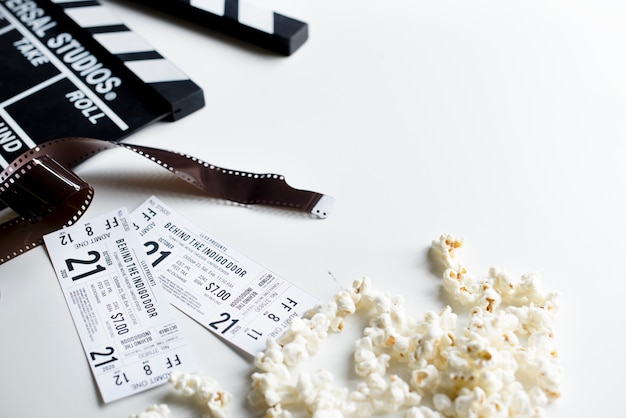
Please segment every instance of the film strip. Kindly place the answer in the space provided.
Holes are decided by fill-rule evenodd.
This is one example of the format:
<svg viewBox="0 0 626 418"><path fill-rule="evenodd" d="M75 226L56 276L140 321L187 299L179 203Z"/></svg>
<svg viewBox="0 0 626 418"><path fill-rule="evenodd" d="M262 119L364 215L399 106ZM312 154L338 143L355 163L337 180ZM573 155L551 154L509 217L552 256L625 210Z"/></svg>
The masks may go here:
<svg viewBox="0 0 626 418"><path fill-rule="evenodd" d="M16 1L12 0L0 0L0 166L5 167L27 149L56 138L71 136L93 137L115 142L158 120L177 120L204 106L203 91L194 82L127 27L111 12L97 1L55 0Z"/></svg>
<svg viewBox="0 0 626 418"><path fill-rule="evenodd" d="M138 3L197 24L203 27L223 33L238 39L286 56L293 54L308 38L308 27L306 23L265 8L250 0L130 0L131 2Z"/></svg>
<svg viewBox="0 0 626 418"><path fill-rule="evenodd" d="M123 147L155 162L203 191L209 196L248 205L259 204L290 209L311 214L320 218L327 217L332 207L333 198L316 192L296 189L288 185L283 176L275 174L258 174L221 168L185 154L149 147L124 144L91 138L71 137L46 142L26 152L12 162L0 175L0 209L11 208L19 216L0 225L0 265L41 244L44 235L75 223L89 207L93 196L93 188L73 173L70 168L107 149Z"/></svg>

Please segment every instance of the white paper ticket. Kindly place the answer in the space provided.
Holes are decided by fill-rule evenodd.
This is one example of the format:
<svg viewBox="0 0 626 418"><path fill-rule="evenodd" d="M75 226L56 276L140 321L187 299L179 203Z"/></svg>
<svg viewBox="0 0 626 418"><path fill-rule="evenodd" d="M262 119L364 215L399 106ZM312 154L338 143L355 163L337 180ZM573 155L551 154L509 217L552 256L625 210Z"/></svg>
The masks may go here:
<svg viewBox="0 0 626 418"><path fill-rule="evenodd" d="M315 305L318 300L300 288L280 277L212 235L202 231L168 207L156 197L152 197L132 213L137 231L146 248L156 275L169 295L171 303L218 336L253 355L265 349L265 342L268 337L276 338L280 336L294 317L300 316Z"/></svg>
<svg viewBox="0 0 626 418"><path fill-rule="evenodd" d="M137 393L167 382L170 373L178 368L192 373L199 368L194 352L188 344L175 320L173 309L151 269L145 252L126 209L120 209L107 215L79 223L45 236L44 240L103 400L108 402Z"/></svg>

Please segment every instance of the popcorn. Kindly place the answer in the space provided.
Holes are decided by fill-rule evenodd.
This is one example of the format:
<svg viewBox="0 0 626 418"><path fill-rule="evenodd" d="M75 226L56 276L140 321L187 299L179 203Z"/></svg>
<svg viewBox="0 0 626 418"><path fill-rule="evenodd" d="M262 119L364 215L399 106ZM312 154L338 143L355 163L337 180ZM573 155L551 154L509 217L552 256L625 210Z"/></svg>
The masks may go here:
<svg viewBox="0 0 626 418"><path fill-rule="evenodd" d="M405 414L405 418L445 418L439 412L431 410L431 409L425 406L421 406L417 407L413 407L407 410Z"/></svg>
<svg viewBox="0 0 626 418"><path fill-rule="evenodd" d="M269 339L266 344L266 350L256 354L254 361L255 366L262 371L269 372L281 377L289 376L289 373L287 365L284 359L282 348L275 340ZM294 333L292 338L294 338L300 334Z"/></svg>
<svg viewBox="0 0 626 418"><path fill-rule="evenodd" d="M346 316L354 314L356 310L355 298L353 297L353 293L343 290L338 293L335 297L335 301L337 305L337 315L340 317L345 318Z"/></svg>
<svg viewBox="0 0 626 418"><path fill-rule="evenodd" d="M164 404L156 404L149 407L144 411L138 414L134 414L129 417L131 418L164 418L169 417L170 413L169 407Z"/></svg>
<svg viewBox="0 0 626 418"><path fill-rule="evenodd" d="M515 282L501 267L491 267L484 279L474 278L458 257L465 240L446 234L432 242L432 251L443 265L442 287L463 309L456 313L448 305L438 312L427 311L420 320L406 315L404 297L375 290L367 277L353 281L351 288L338 292L331 301L319 304L301 318L295 317L281 337L267 340L265 350L255 356L248 401L253 405L265 408L265 418L290 418L304 414L314 418L344 418L370 416L404 410L404 418L545 417L548 404L560 396L561 372L552 328L554 316L558 309L558 294L542 290L540 274L528 273ZM330 371L322 369L314 372L300 371L300 366L315 353L330 334L342 332L346 317L360 314L367 321L361 336L355 341L353 354L354 372L361 380L354 389L337 386ZM169 377L173 387L184 395L194 398L207 409L205 417L226 418L231 395L219 389L211 378L175 372ZM130 418L164 418L170 414L166 405L154 405L141 413Z"/></svg>
<svg viewBox="0 0 626 418"><path fill-rule="evenodd" d="M410 382L412 387L417 390L418 393L425 393L429 387L433 387L437 384L439 377L439 371L433 364L428 364L423 367L418 369L413 369L411 374L411 378Z"/></svg>
<svg viewBox="0 0 626 418"><path fill-rule="evenodd" d="M187 397L192 397L206 409L205 418L222 418L227 417L227 409L228 405L232 399L232 395L230 393L220 390L214 380L208 377L175 371L171 373L169 381L173 387Z"/></svg>
<svg viewBox="0 0 626 418"><path fill-rule="evenodd" d="M282 409L282 406L279 404L272 407L267 410L265 415L264 418L291 418L292 414L288 411Z"/></svg>
<svg viewBox="0 0 626 418"><path fill-rule="evenodd" d="M365 337L357 340L354 357L355 365L355 372L360 376L368 376L373 373L385 374L387 368L389 364L390 355L383 353L377 355L375 352L374 345L372 339L368 337Z"/></svg>
<svg viewBox="0 0 626 418"><path fill-rule="evenodd" d="M375 290L367 277L354 281L351 289L339 292L331 302L321 304L309 312L306 318L294 320L278 342L268 340L265 352L257 357L257 367L265 373L254 373L249 400L266 404L266 416L288 417L285 407L289 405L298 411L308 411L313 418L364 416L404 410L406 418L479 417L542 417L549 402L559 396L560 368L552 330L553 317L558 308L556 292L543 292L538 273L525 274L516 282L501 268L491 267L485 279L475 279L457 256L465 240L447 234L434 241L431 249L443 265L442 288L466 310L463 314L464 323L458 323L459 315L448 306L438 312L426 312L420 321L406 316L403 297ZM323 370L312 374L302 372L292 384L291 372L317 350L330 333L342 332L345 317L356 314L364 316L368 321L354 347L354 372L363 379L353 390L335 387L331 373ZM393 365L404 368L404 376L386 374Z"/></svg>

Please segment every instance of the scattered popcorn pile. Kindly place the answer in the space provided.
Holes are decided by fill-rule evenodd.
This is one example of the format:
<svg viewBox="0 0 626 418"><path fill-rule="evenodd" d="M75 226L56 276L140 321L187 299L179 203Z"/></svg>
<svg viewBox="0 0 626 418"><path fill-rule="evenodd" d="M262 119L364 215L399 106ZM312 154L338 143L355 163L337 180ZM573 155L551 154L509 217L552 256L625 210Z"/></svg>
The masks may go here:
<svg viewBox="0 0 626 418"><path fill-rule="evenodd" d="M388 413L404 413L404 418L483 417L544 417L546 406L559 395L561 373L552 332L557 294L541 290L539 274L528 274L513 282L502 269L491 268L486 279L475 279L456 256L464 241L445 234L431 246L438 259L444 264L443 289L466 310L463 324L449 306L438 312L427 312L420 321L410 317L405 312L403 297L375 290L368 278L355 281L351 289L340 291L331 301L318 305L303 318L294 318L285 333L277 340L269 339L265 350L255 357L256 370L252 375L252 389L248 397L252 405L264 408L266 418L290 418L304 415L316 418L362 417ZM314 372L298 370L305 360L315 354L329 334L341 332L346 318L357 313L368 321L354 347L354 371L361 379L354 389L337 386L331 372L322 369ZM176 372L170 380L174 387L186 395L197 399L208 408L206 417L224 418L231 395L217 389L213 380ZM162 418L170 415L166 405L154 405L135 418Z"/></svg>
<svg viewBox="0 0 626 418"><path fill-rule="evenodd" d="M542 417L549 402L559 396L561 374L553 338L552 326L557 294L542 291L538 274L527 274L515 283L501 270L492 267L486 279L480 280L471 276L456 255L463 242L450 235L444 235L431 246L446 268L443 278L443 289L469 310L467 324L457 326L457 316L448 306L439 313L427 312L421 321L406 316L403 297L374 290L369 279L356 280L351 289L339 292L332 301L319 305L304 318L295 318L286 332L277 340L268 340L266 350L255 357L257 370L252 376L252 390L248 396L252 404L265 407L267 418L291 418L298 411L305 411L313 418L361 417L404 410L405 418L466 417ZM355 344L354 370L363 380L352 390L335 385L333 375L327 370L312 372L301 371L297 377L291 372L306 359L316 353L322 341L332 332L341 332L345 318L358 312L370 321ZM388 374L391 365L401 365L407 376Z"/></svg>

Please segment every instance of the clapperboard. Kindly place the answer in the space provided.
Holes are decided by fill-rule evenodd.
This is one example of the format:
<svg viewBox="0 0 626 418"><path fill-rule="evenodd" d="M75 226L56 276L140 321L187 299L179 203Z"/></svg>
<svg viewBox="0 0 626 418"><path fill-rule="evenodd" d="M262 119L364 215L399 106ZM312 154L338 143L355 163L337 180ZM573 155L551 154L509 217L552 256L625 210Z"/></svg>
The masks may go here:
<svg viewBox="0 0 626 418"><path fill-rule="evenodd" d="M166 13L169 16L175 16L203 27L211 29L277 53L283 55L291 55L308 40L308 24L299 20L284 15L263 7L253 1L239 0L131 0L132 2L141 4Z"/></svg>
<svg viewBox="0 0 626 418"><path fill-rule="evenodd" d="M162 56L140 36L131 30L113 13L97 0L0 0L0 166L5 167L23 152L46 141L67 136L85 136L117 142L151 123L161 120L177 120L203 107L204 99L202 89L172 63ZM307 24L251 5L241 0L169 0L145 3L165 12L288 56L305 41L308 35Z"/></svg>
<svg viewBox="0 0 626 418"><path fill-rule="evenodd" d="M45 141L66 136L85 136L114 141L118 141L151 123L160 120L177 120L204 106L203 90L140 37L123 24L117 16L97 1L56 0L48 1L28 1L0 0L0 164L4 167L23 152Z"/></svg>

